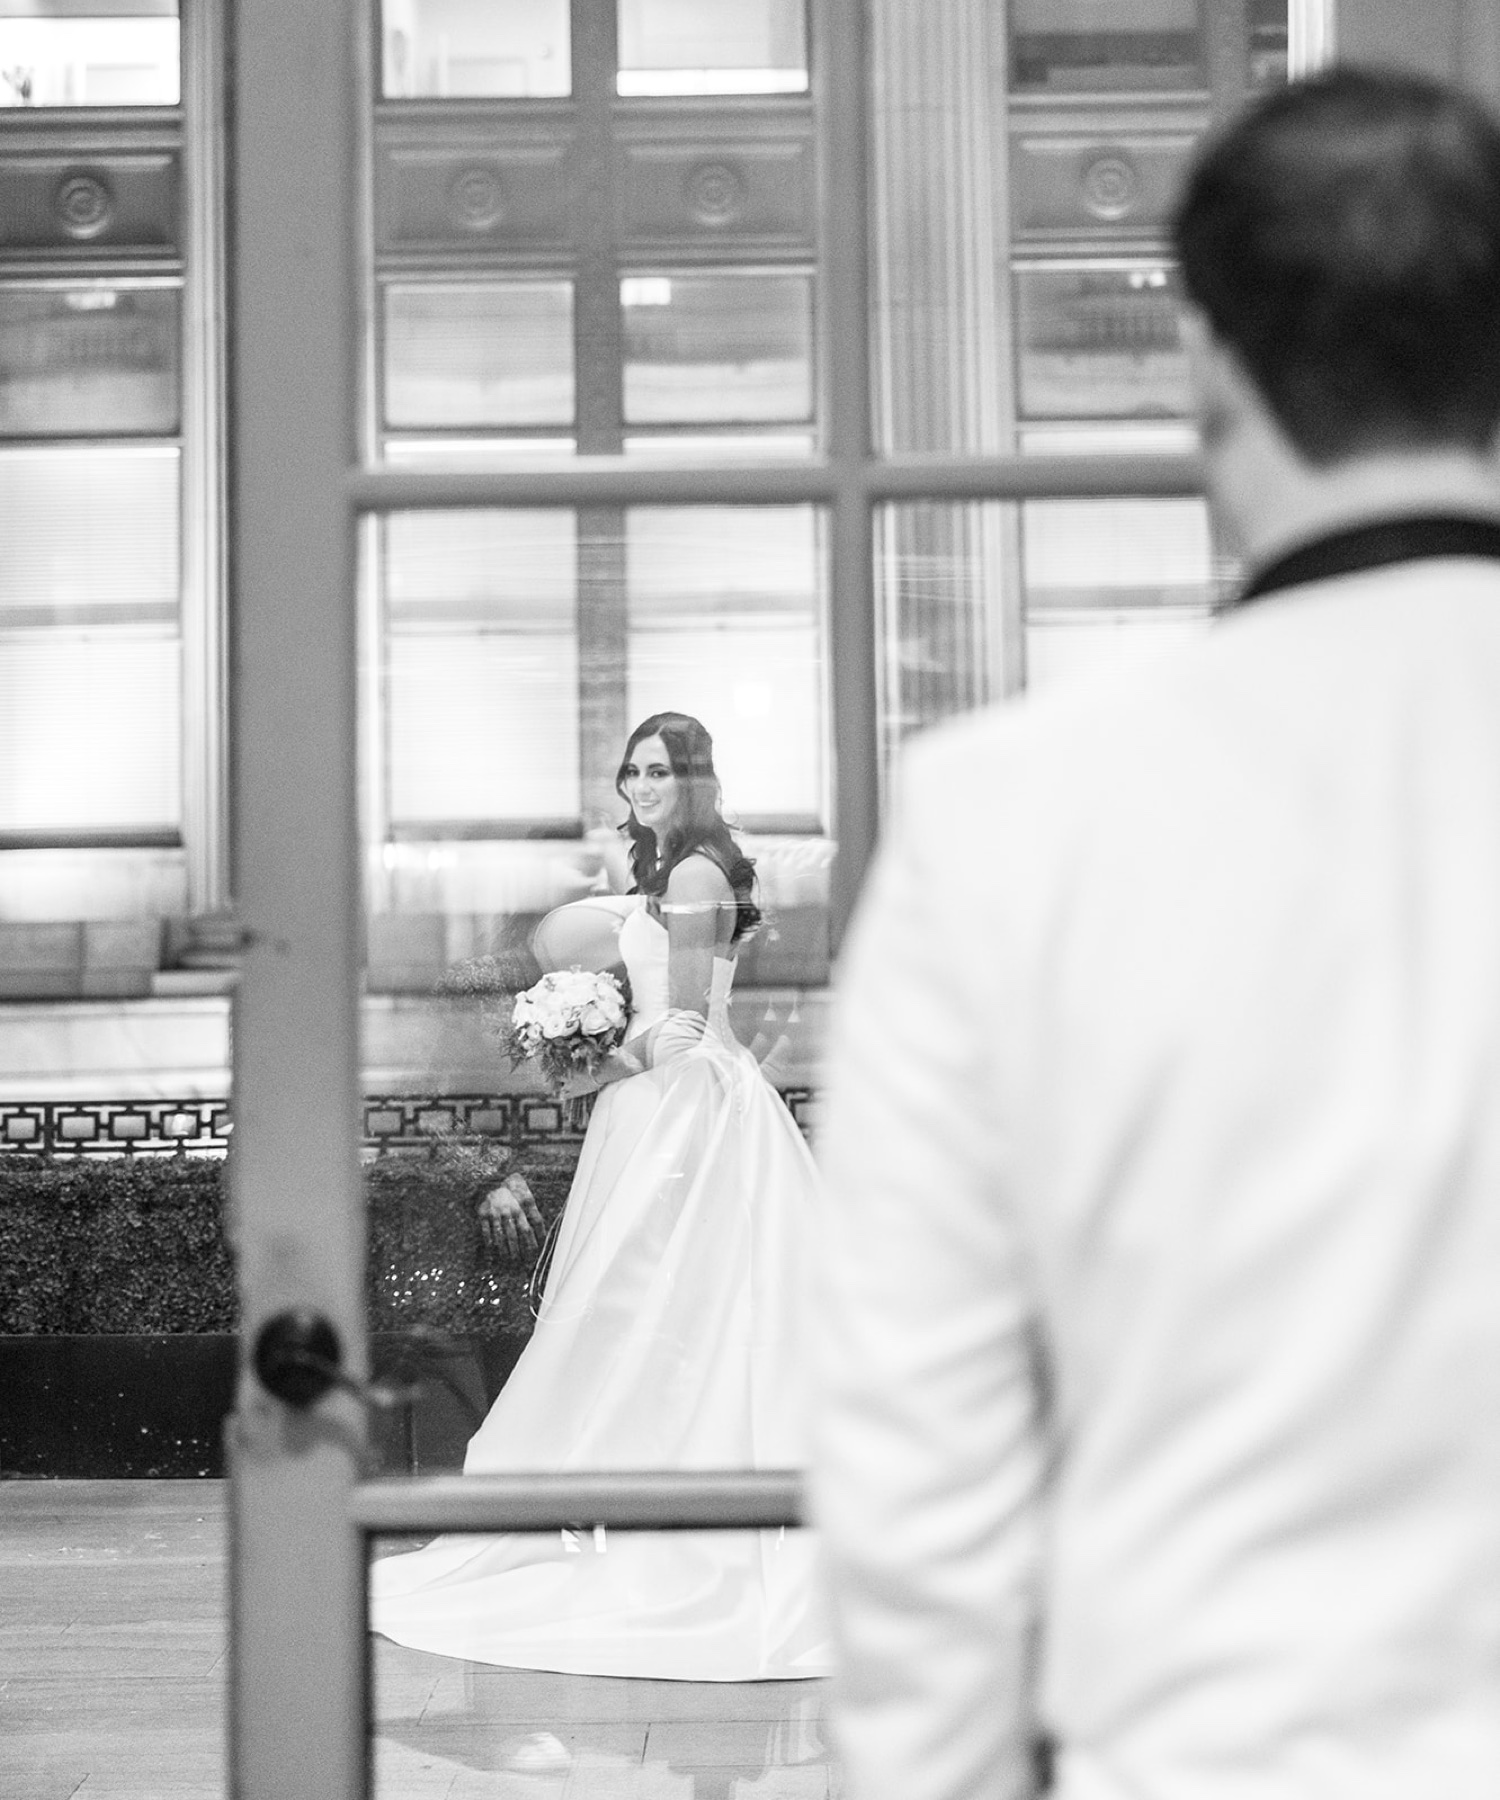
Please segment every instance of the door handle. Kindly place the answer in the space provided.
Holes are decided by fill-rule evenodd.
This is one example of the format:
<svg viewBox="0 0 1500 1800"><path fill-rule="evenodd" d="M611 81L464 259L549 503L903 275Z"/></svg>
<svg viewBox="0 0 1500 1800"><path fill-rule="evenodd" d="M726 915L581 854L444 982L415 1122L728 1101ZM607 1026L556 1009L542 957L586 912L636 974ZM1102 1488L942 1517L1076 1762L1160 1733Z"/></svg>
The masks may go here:
<svg viewBox="0 0 1500 1800"><path fill-rule="evenodd" d="M273 1315L261 1327L253 1343L252 1365L264 1389L295 1410L306 1411L336 1387L353 1395L366 1406L382 1410L415 1402L421 1391L414 1386L359 1382L342 1367L342 1346L336 1329L326 1317L308 1308L290 1308Z"/></svg>

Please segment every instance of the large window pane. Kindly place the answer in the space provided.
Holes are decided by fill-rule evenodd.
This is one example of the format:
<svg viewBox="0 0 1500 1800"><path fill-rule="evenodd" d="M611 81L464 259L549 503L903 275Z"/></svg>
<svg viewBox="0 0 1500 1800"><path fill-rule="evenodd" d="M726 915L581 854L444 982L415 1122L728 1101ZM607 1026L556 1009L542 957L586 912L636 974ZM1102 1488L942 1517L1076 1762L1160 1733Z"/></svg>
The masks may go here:
<svg viewBox="0 0 1500 1800"><path fill-rule="evenodd" d="M1024 687L1036 690L1107 664L1136 664L1205 629L1233 586L1235 572L1215 555L1206 507L1200 500L1036 500L1015 505L907 505L879 508L876 520L882 762L886 767L905 736Z"/></svg>
<svg viewBox="0 0 1500 1800"><path fill-rule="evenodd" d="M385 290L385 421L392 429L555 425L572 423L574 416L572 285L562 281L520 281L503 283L390 284Z"/></svg>
<svg viewBox="0 0 1500 1800"><path fill-rule="evenodd" d="M467 836L534 833L539 826L576 831L579 814L578 670L576 638L576 558L573 515L560 511L397 514L387 523L384 575L388 629L388 783L392 830Z"/></svg>
<svg viewBox="0 0 1500 1800"><path fill-rule="evenodd" d="M1027 686L1035 689L1109 665L1134 664L1204 630L1227 589L1227 571L1215 565L1206 505L1198 500L1117 500L1038 500L1021 506Z"/></svg>
<svg viewBox="0 0 1500 1800"><path fill-rule="evenodd" d="M810 419L813 407L812 278L802 274L733 273L706 275L634 276L620 283L624 320L624 407L628 423L792 422Z"/></svg>
<svg viewBox="0 0 1500 1800"><path fill-rule="evenodd" d="M0 450L0 519L5 520L6 544L0 563L0 615L23 609L30 617L79 608L175 613L179 589L179 453L174 449L18 449Z"/></svg>
<svg viewBox="0 0 1500 1800"><path fill-rule="evenodd" d="M569 0L384 0L382 7L382 94L387 98L505 97L510 98L566 96L571 87Z"/></svg>
<svg viewBox="0 0 1500 1800"><path fill-rule="evenodd" d="M180 98L178 0L0 0L0 107L79 107L176 106Z"/></svg>
<svg viewBox="0 0 1500 1800"><path fill-rule="evenodd" d="M177 827L181 815L180 732L180 651L176 631L170 626L102 627L80 631L59 626L0 631L0 832L138 831Z"/></svg>
<svg viewBox="0 0 1500 1800"><path fill-rule="evenodd" d="M1016 272L1019 410L1026 419L1182 417L1190 407L1186 356L1181 344L1178 311L1166 263L1154 260L1126 266L1023 267Z"/></svg>
<svg viewBox="0 0 1500 1800"><path fill-rule="evenodd" d="M703 508L637 508L626 516L629 615L628 712L633 720L661 710L687 711L704 720L712 734L727 808L753 827L820 831L825 826L827 776L823 697L821 567L816 514L811 507Z"/></svg>
<svg viewBox="0 0 1500 1800"><path fill-rule="evenodd" d="M1204 84L1202 37L1197 0L1011 0L1012 85L1016 90L1084 93L1110 90L1195 88Z"/></svg>
<svg viewBox="0 0 1500 1800"><path fill-rule="evenodd" d="M0 435L19 436L174 434L179 427L180 291L174 287L135 287L107 282L84 282L59 287L21 286L0 289Z"/></svg>
<svg viewBox="0 0 1500 1800"><path fill-rule="evenodd" d="M808 87L806 28L803 0L619 0L619 92L623 95L801 92Z"/></svg>

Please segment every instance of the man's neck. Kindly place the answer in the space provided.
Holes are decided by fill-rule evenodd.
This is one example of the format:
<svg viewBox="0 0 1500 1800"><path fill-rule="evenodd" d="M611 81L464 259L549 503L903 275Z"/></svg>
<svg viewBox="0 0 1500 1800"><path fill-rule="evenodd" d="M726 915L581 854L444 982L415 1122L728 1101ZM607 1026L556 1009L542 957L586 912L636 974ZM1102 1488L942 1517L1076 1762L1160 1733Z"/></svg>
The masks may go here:
<svg viewBox="0 0 1500 1800"><path fill-rule="evenodd" d="M1500 461L1457 449L1374 455L1320 469L1284 456L1259 456L1255 471L1237 471L1234 487L1220 490L1236 497L1233 512L1237 548L1249 569L1258 569L1295 548L1348 529L1379 520L1418 514L1460 514L1500 519Z"/></svg>

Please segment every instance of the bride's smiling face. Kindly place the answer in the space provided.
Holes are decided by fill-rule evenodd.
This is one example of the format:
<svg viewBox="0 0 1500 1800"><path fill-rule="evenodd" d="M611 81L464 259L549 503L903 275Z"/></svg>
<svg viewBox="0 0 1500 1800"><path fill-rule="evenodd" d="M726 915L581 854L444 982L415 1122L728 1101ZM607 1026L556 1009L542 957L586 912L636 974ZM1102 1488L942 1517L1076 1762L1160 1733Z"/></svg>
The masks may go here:
<svg viewBox="0 0 1500 1800"><path fill-rule="evenodd" d="M652 736L639 741L624 767L622 789L638 824L654 832L659 840L676 809L679 797L679 781L672 768L665 744L660 736Z"/></svg>

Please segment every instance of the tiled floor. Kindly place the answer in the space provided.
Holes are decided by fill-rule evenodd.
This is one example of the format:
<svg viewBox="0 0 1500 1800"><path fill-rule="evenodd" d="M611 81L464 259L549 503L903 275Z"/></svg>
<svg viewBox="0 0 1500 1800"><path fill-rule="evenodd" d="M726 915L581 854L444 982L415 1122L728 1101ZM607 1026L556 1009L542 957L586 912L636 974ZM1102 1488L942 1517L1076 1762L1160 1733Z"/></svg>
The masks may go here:
<svg viewBox="0 0 1500 1800"><path fill-rule="evenodd" d="M0 1794L7 1800L223 1800L224 1492L211 1482L0 1483ZM814 1683L698 1684L557 1676L467 1664L375 1642L376 1793L380 1800L827 1800L838 1784L820 1732L821 1693Z"/></svg>

